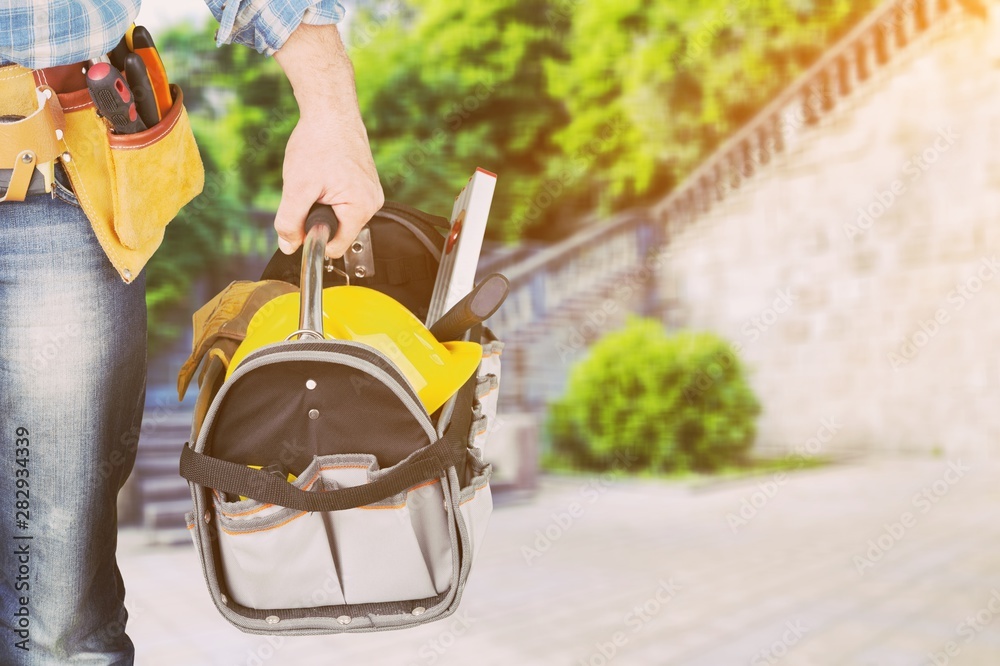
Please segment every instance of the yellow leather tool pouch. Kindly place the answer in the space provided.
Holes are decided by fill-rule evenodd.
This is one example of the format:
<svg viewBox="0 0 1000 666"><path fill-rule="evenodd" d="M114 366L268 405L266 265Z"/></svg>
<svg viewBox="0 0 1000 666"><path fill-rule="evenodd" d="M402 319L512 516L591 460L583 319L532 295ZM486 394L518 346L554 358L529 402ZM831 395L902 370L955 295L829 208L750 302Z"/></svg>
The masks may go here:
<svg viewBox="0 0 1000 666"><path fill-rule="evenodd" d="M171 109L158 124L142 132L125 135L111 133L105 121L99 117L87 89L58 95L65 118L65 137L66 153L62 160L81 206L91 222L98 239L112 263L126 282L133 280L162 242L165 228L183 206L200 193L204 185L204 169L179 87L170 85L174 100Z"/></svg>

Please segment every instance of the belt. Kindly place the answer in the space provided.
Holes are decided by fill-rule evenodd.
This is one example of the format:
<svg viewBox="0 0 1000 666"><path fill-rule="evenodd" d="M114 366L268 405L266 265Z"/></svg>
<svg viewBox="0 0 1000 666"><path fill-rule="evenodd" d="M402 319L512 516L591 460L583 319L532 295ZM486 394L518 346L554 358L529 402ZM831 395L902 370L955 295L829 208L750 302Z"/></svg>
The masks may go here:
<svg viewBox="0 0 1000 666"><path fill-rule="evenodd" d="M50 184L51 180L45 178L45 174L36 167L32 171L24 197L50 193ZM13 169L0 169L0 198L4 197L10 187L15 173ZM0 122L7 123L22 120L23 116L1 116ZM47 168L52 168L50 164Z"/></svg>
<svg viewBox="0 0 1000 666"><path fill-rule="evenodd" d="M26 194L28 196L39 195L48 193L46 185L46 180L42 172L36 169L32 175ZM0 169L0 198L5 194L13 174L13 169Z"/></svg>

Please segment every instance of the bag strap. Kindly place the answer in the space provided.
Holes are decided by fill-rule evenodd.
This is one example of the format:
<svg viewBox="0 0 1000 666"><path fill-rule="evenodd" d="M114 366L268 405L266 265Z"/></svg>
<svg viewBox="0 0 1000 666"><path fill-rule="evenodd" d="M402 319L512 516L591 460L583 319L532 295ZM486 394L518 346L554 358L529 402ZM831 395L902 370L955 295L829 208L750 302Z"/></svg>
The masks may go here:
<svg viewBox="0 0 1000 666"><path fill-rule="evenodd" d="M364 485L328 491L312 492L302 490L271 474L239 464L219 459L194 451L187 443L182 449L180 460L180 475L189 481L202 486L268 503L303 511L339 511L367 505L386 499L425 481L436 479L450 468L463 462L472 418L472 399L475 389L475 375L460 391L448 430L442 438L421 450L408 462L401 464L377 480Z"/></svg>
<svg viewBox="0 0 1000 666"><path fill-rule="evenodd" d="M385 201L383 207L380 212L394 212L413 219L417 219L432 226L444 229L450 229L450 224L448 219L440 216L427 213L408 205L393 201Z"/></svg>

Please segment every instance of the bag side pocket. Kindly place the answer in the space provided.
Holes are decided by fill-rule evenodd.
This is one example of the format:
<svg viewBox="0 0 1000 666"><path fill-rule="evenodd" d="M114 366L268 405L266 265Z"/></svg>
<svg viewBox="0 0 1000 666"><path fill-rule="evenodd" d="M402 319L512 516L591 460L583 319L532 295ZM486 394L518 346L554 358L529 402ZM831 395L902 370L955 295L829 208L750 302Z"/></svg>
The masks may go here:
<svg viewBox="0 0 1000 666"><path fill-rule="evenodd" d="M500 384L501 368L500 361L504 343L494 340L488 340L484 338L482 342L483 346L483 357L477 375L477 381L475 398L473 403L474 413L474 421L470 438L470 446L484 450L488 440L497 422L497 410Z"/></svg>
<svg viewBox="0 0 1000 666"><path fill-rule="evenodd" d="M472 477L470 481L459 493L459 508L462 519L465 523L468 532L472 547L471 557L474 562L486 533L493 506L492 496L489 482L492 476L492 466L482 460L482 452L478 449L472 448L467 452L468 460L467 466Z"/></svg>

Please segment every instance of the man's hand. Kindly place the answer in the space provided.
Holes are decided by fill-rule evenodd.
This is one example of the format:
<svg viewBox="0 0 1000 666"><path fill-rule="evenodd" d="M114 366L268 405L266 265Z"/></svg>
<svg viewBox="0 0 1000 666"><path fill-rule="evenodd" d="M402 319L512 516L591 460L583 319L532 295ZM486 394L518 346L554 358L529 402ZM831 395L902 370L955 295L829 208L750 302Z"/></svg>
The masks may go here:
<svg viewBox="0 0 1000 666"><path fill-rule="evenodd" d="M327 257L341 257L365 224L384 204L384 197L359 109L352 68L335 25L317 26L301 24L275 56L291 83L300 111L300 118L289 139L284 158L282 196L274 224L282 251L291 255L304 240L304 220L311 206L317 202L331 205L340 222L339 230L327 246Z"/></svg>

